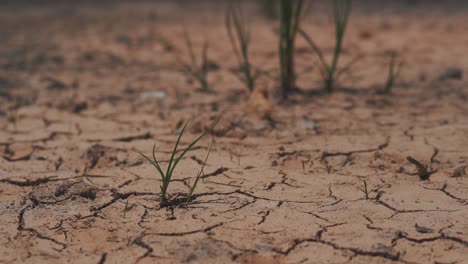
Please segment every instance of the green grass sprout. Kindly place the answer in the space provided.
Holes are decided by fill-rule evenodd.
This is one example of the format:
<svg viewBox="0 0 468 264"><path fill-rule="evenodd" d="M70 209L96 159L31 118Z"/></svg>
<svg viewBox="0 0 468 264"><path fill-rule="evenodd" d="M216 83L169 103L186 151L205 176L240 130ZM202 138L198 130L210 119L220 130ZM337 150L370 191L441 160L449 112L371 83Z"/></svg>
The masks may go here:
<svg viewBox="0 0 468 264"><path fill-rule="evenodd" d="M214 142L213 140L210 144L207 154L201 168L198 172L194 182L192 186L189 190L188 196L187 197L187 201L190 201L191 198L199 181L199 180L204 174L204 168L207 162L209 156L211 152L213 143Z"/></svg>
<svg viewBox="0 0 468 264"><path fill-rule="evenodd" d="M161 166L157 159L155 154L156 150L156 145L153 146L152 159L146 155L141 152L139 152L144 158L154 166L161 177L162 181L160 188L161 192L161 207L169 204L168 200L167 195L168 188L171 182L173 174L175 169L186 153L192 149L201 139L205 137L208 132L213 128L217 121L215 121L214 125L203 133L192 142L188 146L182 150L180 155L176 156L181 139L186 129L189 122L184 125L179 134L170 157L168 165L166 170L164 171ZM198 173L194 184L190 190L189 197L192 195L198 182L198 180L203 172L204 167L208 158L208 155L207 156L200 172ZM211 145L208 153L211 151Z"/></svg>
<svg viewBox="0 0 468 264"><path fill-rule="evenodd" d="M210 68L210 64L208 58L208 44L205 40L202 47L200 59L202 61L198 62L193 45L193 43L187 31L188 30L184 30L184 37L186 46L188 53L189 58L189 62L183 62L183 60L178 59L180 65L184 73L197 81L200 85L199 90L203 92L211 92L211 88L208 79L208 75Z"/></svg>
<svg viewBox="0 0 468 264"><path fill-rule="evenodd" d="M352 0L334 0L333 5L333 16L335 28L335 45L331 64L328 64L322 51L305 31L301 29L298 30L300 35L302 36L311 47L320 60L319 66L324 82L326 92L333 92L336 81L339 74L343 73L344 70L338 71L338 67L340 56L342 52L343 43L346 30L351 12ZM344 68L349 69L350 65ZM355 60L354 61L350 64L354 64Z"/></svg>
<svg viewBox="0 0 468 264"><path fill-rule="evenodd" d="M403 68L403 61L397 62L397 55L394 51L389 54L390 60L389 65L389 69L388 73L387 80L382 90L376 92L379 94L390 94L395 83L395 81L399 78L401 71L402 66Z"/></svg>
<svg viewBox="0 0 468 264"><path fill-rule="evenodd" d="M304 9L304 0L281 0L280 11L281 14L280 19L280 35L279 46L280 68L280 95L282 100L286 100L291 91L293 91L296 87L296 77L294 67L295 62L294 57L296 36L299 29L299 24L302 18Z"/></svg>
<svg viewBox="0 0 468 264"><path fill-rule="evenodd" d="M235 55L238 61L240 71L238 76L240 79L246 86L251 93L254 89L256 80L260 77L261 71L254 70L250 62L249 56L250 34L249 26L246 20L239 3L235 4L232 2L228 7L225 22L228 35L230 41Z"/></svg>

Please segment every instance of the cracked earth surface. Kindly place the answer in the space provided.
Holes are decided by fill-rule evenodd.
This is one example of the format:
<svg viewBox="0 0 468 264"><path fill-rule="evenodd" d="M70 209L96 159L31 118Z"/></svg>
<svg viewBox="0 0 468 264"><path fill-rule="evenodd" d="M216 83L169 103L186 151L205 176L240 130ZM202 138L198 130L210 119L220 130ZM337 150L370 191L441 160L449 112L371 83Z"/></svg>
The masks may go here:
<svg viewBox="0 0 468 264"><path fill-rule="evenodd" d="M207 36L212 44L211 59L220 66L212 72L216 94L194 93L195 85L176 69L173 52L166 46L182 47L179 20L187 14L176 4L121 4L101 7L78 6L75 10L51 6L34 11L30 8L9 7L0 11L0 29L4 42L0 48L0 256L0 263L228 263L468 263L468 99L467 81L438 78L446 67L455 65L468 70L465 51L468 41L466 12L432 11L424 17L409 6L408 13L373 15L358 6L349 32L344 60L351 60L355 53L375 54L382 48L403 51L406 63L401 82L392 95L379 96L371 88L385 78L385 62L371 55L364 59L343 82L350 87L329 95L296 96L290 104L272 108L272 120L267 121L245 115L244 110L248 97L241 85L228 71L236 63L230 54L221 16L190 24L197 41ZM191 118L192 122L183 144L196 137L220 112L225 114L213 132L214 144L203 178L190 202L165 208L159 206L159 176L135 151L150 153L153 143L158 145L158 156L165 165L181 124ZM199 169L210 142L205 139L184 158L169 189L171 197L181 196ZM253 46L255 63L272 68L276 65L274 24L259 19ZM307 29L317 34L319 43L332 49L331 26L325 16L316 15L307 25ZM299 77L300 87L319 87L319 76L309 74ZM307 46L299 41L298 68L306 67L312 58L303 53ZM163 99L141 98L140 93L161 89L168 95ZM196 11L206 15L206 6ZM426 172L430 180L421 180Z"/></svg>

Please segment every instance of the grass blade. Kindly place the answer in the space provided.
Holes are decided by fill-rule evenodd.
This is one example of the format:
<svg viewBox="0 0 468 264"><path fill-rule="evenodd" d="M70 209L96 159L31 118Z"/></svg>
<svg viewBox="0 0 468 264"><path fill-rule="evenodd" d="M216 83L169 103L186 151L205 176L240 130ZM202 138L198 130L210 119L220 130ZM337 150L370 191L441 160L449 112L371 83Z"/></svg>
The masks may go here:
<svg viewBox="0 0 468 264"><path fill-rule="evenodd" d="M393 87L400 74L402 66L404 65L403 60L398 63L396 62L397 58L397 57L396 53L392 53L388 56L390 56L389 69L386 83L381 91L376 91L380 94L387 94L391 93Z"/></svg>
<svg viewBox="0 0 468 264"><path fill-rule="evenodd" d="M175 161L173 167L170 172L169 175L172 175L173 171L179 162L187 152L191 150L196 143L197 143L209 133L213 131L214 127L217 125L221 118L221 115L217 117L205 132L204 132L187 147ZM187 123L184 127L187 126L188 122Z"/></svg>
<svg viewBox="0 0 468 264"><path fill-rule="evenodd" d="M213 142L213 140L210 145L206 156L201 168L197 174L197 175L188 195L187 200L189 201L198 183L198 182L202 175L204 175L204 168L206 164L212 148Z"/></svg>
<svg viewBox="0 0 468 264"><path fill-rule="evenodd" d="M163 181L165 180L165 176L161 168L157 162L152 160L147 156L141 152L137 152L141 155L148 161L157 169L161 176Z"/></svg>
<svg viewBox="0 0 468 264"><path fill-rule="evenodd" d="M296 83L296 77L294 67L295 39L297 34L304 9L304 0L299 0L295 1L291 0L281 0L281 7L280 30L279 50L280 58L280 74L281 80L280 89L280 93L282 100L286 100L290 92L296 88L295 81Z"/></svg>
<svg viewBox="0 0 468 264"><path fill-rule="evenodd" d="M251 66L250 61L249 55L250 33L249 28L245 20L243 15L242 10L239 4L236 5L232 2L229 6L226 12L226 17L225 22L228 36L235 55L238 61L239 67L240 72L236 74L239 79L243 82L250 92L252 92L255 86L255 82L258 77L254 72Z"/></svg>
<svg viewBox="0 0 468 264"><path fill-rule="evenodd" d="M170 177L170 172L173 171L173 168L171 168L172 162L173 164L175 154L176 154L178 146L180 142L180 140L185 131L186 128L190 121L187 121L179 134L179 135L176 142L174 146L174 148L171 155L168 167L166 173L166 177ZM173 167L177 166L176 165L175 163ZM170 178L169 179L170 181Z"/></svg>
<svg viewBox="0 0 468 264"><path fill-rule="evenodd" d="M356 61L355 59L347 65L343 70L338 70L338 66L343 48L343 42L351 11L352 1L350 0L333 0L333 11L332 11L335 30L335 45L331 64L328 64L322 51L304 30L299 29L299 33L306 41L320 60L320 72L321 72L325 87L324 87L327 92L332 92L336 81L341 74L349 69Z"/></svg>
<svg viewBox="0 0 468 264"><path fill-rule="evenodd" d="M184 74L189 76L197 81L200 85L200 91L205 92L210 92L208 78L209 67L208 52L208 45L206 41L204 44L201 52L200 63L199 65L198 62L193 45L193 43L186 29L184 29L183 34L184 37L189 59L189 62L187 63L182 60L176 55L176 61L181 65L181 70Z"/></svg>
<svg viewBox="0 0 468 264"><path fill-rule="evenodd" d="M322 66L322 68L326 68L328 69L329 67L325 59L325 57L322 51L321 50L312 39L303 29L299 28L298 32L311 47L319 59Z"/></svg>
<svg viewBox="0 0 468 264"><path fill-rule="evenodd" d="M206 137L207 131L206 131L201 135L186 148L183 151L178 158L175 159L174 164L172 168L168 174L170 178L174 170L177 165L187 152L191 150L195 144L199 142L205 135Z"/></svg>

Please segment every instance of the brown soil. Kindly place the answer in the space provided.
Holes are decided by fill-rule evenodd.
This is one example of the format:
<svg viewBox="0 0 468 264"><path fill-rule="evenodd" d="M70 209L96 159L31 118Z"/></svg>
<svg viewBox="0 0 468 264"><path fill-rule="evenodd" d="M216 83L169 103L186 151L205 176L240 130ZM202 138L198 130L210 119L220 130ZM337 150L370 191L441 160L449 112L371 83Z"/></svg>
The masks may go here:
<svg viewBox="0 0 468 264"><path fill-rule="evenodd" d="M236 66L222 22L222 6L205 4L200 7L166 3L155 3L87 5L5 6L0 10L0 184L0 263L231 263L468 263L468 89L463 71L467 69L468 19L464 6L441 9L444 3L425 8L395 1L388 11L357 4L346 39L343 64L361 54L365 55L340 82L340 89L332 94L320 93L320 77L316 70L299 75L298 84L303 93L292 96L288 104L279 105L266 99L264 90L251 98L230 69ZM167 160L181 124L191 118L190 130L182 142L186 144L204 130L222 112L223 117L213 132L215 143L205 170L206 174L192 201L163 208L159 206L159 175L135 150L150 152L154 142L158 145L158 158ZM210 76L215 93L196 93L197 85L179 71L175 58L184 48L181 28L186 23L198 49L207 37L213 66ZM277 71L277 25L257 16L253 30L253 63L264 70ZM209 144L208 137L181 162L169 191L172 197L182 197L199 169ZM333 46L333 28L324 12L315 11L304 26L329 55ZM374 91L385 83L388 61L381 54L395 50L405 62L402 75L391 95L378 95ZM298 41L297 72L304 72L315 60L306 43ZM260 83L272 92L278 82L265 78ZM165 99L147 98L150 91L165 91Z"/></svg>

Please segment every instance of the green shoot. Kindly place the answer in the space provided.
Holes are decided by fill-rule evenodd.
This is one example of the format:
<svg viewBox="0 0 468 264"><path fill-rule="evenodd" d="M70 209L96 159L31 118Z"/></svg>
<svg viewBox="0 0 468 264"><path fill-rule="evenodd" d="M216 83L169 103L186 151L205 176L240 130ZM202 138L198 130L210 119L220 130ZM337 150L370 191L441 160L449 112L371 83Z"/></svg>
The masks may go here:
<svg viewBox="0 0 468 264"><path fill-rule="evenodd" d="M324 55L322 51L309 36L304 30L300 29L298 30L301 35L311 47L318 57L320 61L320 69L324 82L326 92L333 92L335 83L340 71L338 71L338 67L340 56L342 52L343 42L349 18L351 12L351 8L352 0L334 0L333 5L333 16L335 28L335 46L334 50L331 64L327 63Z"/></svg>
<svg viewBox="0 0 468 264"><path fill-rule="evenodd" d="M280 62L280 75L281 79L280 90L281 99L286 100L290 92L296 88L296 84L295 83L296 79L294 67L294 63L295 41L297 33L299 29L299 24L302 18L304 7L304 0L281 0L280 36L279 46Z"/></svg>
<svg viewBox="0 0 468 264"><path fill-rule="evenodd" d="M255 82L260 75L260 71L254 71L250 63L249 56L250 33L249 28L239 4L235 5L234 3L231 3L228 8L226 14L226 27L227 31L234 53L237 58L239 64L240 74L239 78L246 86L251 93L255 86Z"/></svg>
<svg viewBox="0 0 468 264"><path fill-rule="evenodd" d="M397 57L396 53L392 52L389 56L390 56L389 70L387 80L382 90L377 92L380 94L387 94L391 93L393 87L400 74L402 66L403 66L403 62L401 61L397 63L397 61L396 63Z"/></svg>
<svg viewBox="0 0 468 264"><path fill-rule="evenodd" d="M195 52L192 41L189 35L185 29L184 32L184 36L188 53L191 62L186 63L179 60L180 65L181 63L182 70L185 74L195 79L199 83L200 87L200 91L205 92L210 92L210 86L208 80L209 65L208 56L208 43L204 42L201 53L201 58L200 64L196 57Z"/></svg>
<svg viewBox="0 0 468 264"><path fill-rule="evenodd" d="M368 200L370 199L369 194L369 192L366 180L363 181L364 185L364 188L362 189L360 189L363 193L365 195L365 199Z"/></svg>
<svg viewBox="0 0 468 264"><path fill-rule="evenodd" d="M171 182L174 171L177 166L186 153L192 149L209 131L208 130L203 133L184 149L178 157L175 157L179 147L180 141L184 133L189 122L187 122L182 129L179 135L175 144L170 158L169 163L165 172L163 170L155 155L155 151L156 145L153 146L152 159L147 156L141 152L139 152L144 158L154 166L160 175L162 179L162 183L160 187L161 193L161 205L168 205L167 192L168 188ZM198 182L196 179L196 182L190 191L190 195L192 194ZM201 177L198 174L197 179ZM204 164L201 170L203 171ZM201 174L201 172L198 173Z"/></svg>
<svg viewBox="0 0 468 264"><path fill-rule="evenodd" d="M189 190L189 193L187 197L187 201L189 201L191 198L198 183L198 182L202 175L204 175L204 168L206 164L210 153L212 148L213 142L214 141L212 141L209 148L206 156L201 168L198 172L194 182L192 186Z"/></svg>

